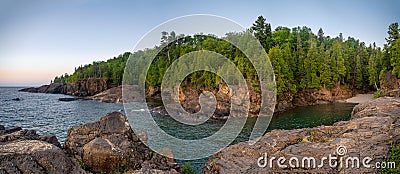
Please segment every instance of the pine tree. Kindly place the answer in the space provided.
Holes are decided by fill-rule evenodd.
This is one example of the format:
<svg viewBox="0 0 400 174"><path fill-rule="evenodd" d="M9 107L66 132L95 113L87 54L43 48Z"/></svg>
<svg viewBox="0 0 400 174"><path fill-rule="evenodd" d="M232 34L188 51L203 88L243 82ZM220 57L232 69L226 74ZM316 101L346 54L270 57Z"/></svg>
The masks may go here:
<svg viewBox="0 0 400 174"><path fill-rule="evenodd" d="M328 50L324 51L323 46L325 44L322 44L319 51L319 54L321 57L320 74L321 83L328 87L332 87L334 84L332 81L331 63L330 58L330 51Z"/></svg>
<svg viewBox="0 0 400 174"><path fill-rule="evenodd" d="M376 49L375 42L374 45L372 52L369 57L368 64L369 83L369 85L374 85L374 86L378 91L379 74L379 70L378 72L379 66L379 50Z"/></svg>
<svg viewBox="0 0 400 174"><path fill-rule="evenodd" d="M397 22L395 23L390 24L389 29L388 27L388 32L387 32L389 36L388 35L388 39L387 37L386 40L389 46L392 46L395 41L400 38L399 26Z"/></svg>
<svg viewBox="0 0 400 174"><path fill-rule="evenodd" d="M343 56L342 43L340 40L337 40L333 42L332 53L331 57L332 59L331 63L332 67L332 73L334 74L333 79L337 84L341 84L339 83L344 81L341 80L345 77L346 71L346 69L344 65L344 60Z"/></svg>
<svg viewBox="0 0 400 174"><path fill-rule="evenodd" d="M318 45L321 45L324 41L324 33L321 27L318 31L318 41L319 41Z"/></svg>
<svg viewBox="0 0 400 174"><path fill-rule="evenodd" d="M276 83L277 87L277 91L278 95L288 90L288 83L286 78L285 75L287 75L287 65L283 58L283 55L281 49L278 47L280 46L276 46L272 48L271 48L268 55L274 68L275 78Z"/></svg>
<svg viewBox="0 0 400 174"><path fill-rule="evenodd" d="M304 63L305 63L306 79L306 80L308 83L308 88L319 88L320 84L320 80L317 74L318 72L318 63L319 61L318 56L319 58L318 50L316 46L316 42L315 42L314 38L311 38L310 44L310 48L308 52L307 56Z"/></svg>
<svg viewBox="0 0 400 174"><path fill-rule="evenodd" d="M258 39L266 51L267 51L267 53L272 46L272 34L271 25L268 23L266 23L266 19L262 16L259 16L251 28L254 32L255 37Z"/></svg>
<svg viewBox="0 0 400 174"><path fill-rule="evenodd" d="M395 75L400 78L400 39L397 39L393 44L390 51L390 59L392 67L393 67L392 74Z"/></svg>

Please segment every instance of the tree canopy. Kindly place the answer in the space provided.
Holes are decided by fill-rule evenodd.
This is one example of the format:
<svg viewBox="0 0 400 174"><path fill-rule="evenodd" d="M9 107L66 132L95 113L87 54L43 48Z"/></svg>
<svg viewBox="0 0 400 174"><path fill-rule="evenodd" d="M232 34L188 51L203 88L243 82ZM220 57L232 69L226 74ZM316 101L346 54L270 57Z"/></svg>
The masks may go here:
<svg viewBox="0 0 400 174"><path fill-rule="evenodd" d="M259 16L250 29L241 33L227 33L225 37L251 32L256 36L268 54L274 69L278 94L289 91L293 93L305 89L326 87L330 88L340 85L346 85L349 89L368 90L379 88L381 73L391 70L394 75L400 78L400 44L398 23L394 23L389 26L387 42L382 49L374 44L368 46L363 42L351 37L344 39L341 33L336 37L325 36L321 27L316 35L307 26L290 28L279 26L273 32L270 25L263 16ZM192 36L178 35L173 31L168 32L162 32L160 46L150 49L141 50L133 53L127 52L111 59L77 67L72 75L65 74L55 78L52 83L72 83L78 80L86 80L92 78L102 78L115 85L121 85L125 66L128 58L139 59L145 55L154 53L157 48L163 47L152 63L146 77L146 86L160 86L165 72L171 64L185 54L198 50L207 50L219 53L233 62L238 68L249 83L254 84L258 83L257 75L248 58L237 48L228 42L215 36L198 34ZM197 71L186 77L183 84L198 88L202 87L217 88L221 81L220 77L210 72L202 71ZM180 67L185 69L192 68L206 59L197 58L196 62L190 64L184 63Z"/></svg>

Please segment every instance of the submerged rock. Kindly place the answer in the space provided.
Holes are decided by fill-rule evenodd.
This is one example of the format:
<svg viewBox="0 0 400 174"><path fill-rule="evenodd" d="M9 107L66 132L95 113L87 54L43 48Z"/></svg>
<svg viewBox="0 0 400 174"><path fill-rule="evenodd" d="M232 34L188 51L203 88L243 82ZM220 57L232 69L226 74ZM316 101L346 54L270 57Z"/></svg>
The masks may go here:
<svg viewBox="0 0 400 174"><path fill-rule="evenodd" d="M16 101L20 101L22 99L18 98L14 98L11 100Z"/></svg>
<svg viewBox="0 0 400 174"><path fill-rule="evenodd" d="M68 132L68 136L64 145L65 150L79 161L81 161L88 166L89 170L93 172L109 172L129 170L137 171L160 170L168 173L170 172L175 173L180 171L179 165L172 159L156 154L143 143L133 132L126 117L122 114L118 112L112 112L103 117L98 121L71 128Z"/></svg>
<svg viewBox="0 0 400 174"><path fill-rule="evenodd" d="M378 173L379 169L374 166L376 162L381 162L388 158L391 142L399 143L400 127L400 98L394 98L387 97L374 100L367 103L358 105L354 108L351 120L338 122L331 126L321 126L313 128L308 128L292 130L274 130L266 134L262 137L255 144L251 145L247 142L240 143L226 148L209 158L203 170L206 173L295 173ZM346 168L346 159L358 157L360 161L360 168ZM336 158L337 163L336 167L332 167L328 164L328 160L323 161L324 165L320 167L322 157L329 157L329 155ZM302 163L301 159L306 159L312 156L316 161L316 167L310 166L305 161L305 167L301 167ZM292 157L300 160L299 166L290 166L289 161ZM362 165L362 160L369 157L372 159L368 162L373 166L369 168ZM287 167L279 167L277 161L281 156L286 160L281 163ZM275 157L272 163L272 168L270 164L271 157ZM261 161L261 167L257 163ZM342 162L338 161L342 158ZM339 164L343 164L340 168Z"/></svg>
<svg viewBox="0 0 400 174"><path fill-rule="evenodd" d="M65 102L71 101L82 100L82 98L74 97L71 97L67 98L60 98L57 100L62 101L67 101Z"/></svg>

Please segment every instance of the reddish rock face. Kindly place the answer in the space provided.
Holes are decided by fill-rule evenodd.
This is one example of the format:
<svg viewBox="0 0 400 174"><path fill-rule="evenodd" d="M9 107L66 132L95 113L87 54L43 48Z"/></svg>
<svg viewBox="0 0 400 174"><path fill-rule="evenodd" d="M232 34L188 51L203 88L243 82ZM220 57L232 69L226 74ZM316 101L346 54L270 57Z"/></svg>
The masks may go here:
<svg viewBox="0 0 400 174"><path fill-rule="evenodd" d="M91 96L99 93L109 88L109 86L105 80L103 79L90 79L88 80L81 80L71 84L67 84L64 86L64 90L63 94L78 96L83 96L81 97L87 96Z"/></svg>
<svg viewBox="0 0 400 174"><path fill-rule="evenodd" d="M107 139L97 138L84 145L83 150L83 159L93 172L99 172L108 171L111 169L116 169L123 168L128 165L127 164L127 159L124 159L123 151Z"/></svg>
<svg viewBox="0 0 400 174"><path fill-rule="evenodd" d="M392 71L389 71L384 74L384 79L382 80L381 89L383 93L384 96L396 97L400 97L400 79L399 79L390 72Z"/></svg>

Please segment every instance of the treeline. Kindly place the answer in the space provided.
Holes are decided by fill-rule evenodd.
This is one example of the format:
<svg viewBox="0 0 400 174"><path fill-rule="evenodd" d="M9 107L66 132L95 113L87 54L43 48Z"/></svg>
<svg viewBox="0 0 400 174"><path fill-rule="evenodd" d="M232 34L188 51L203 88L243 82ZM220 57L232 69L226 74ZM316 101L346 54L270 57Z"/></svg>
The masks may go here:
<svg viewBox="0 0 400 174"><path fill-rule="evenodd" d="M239 33L226 33L226 38L232 37L249 32L254 33L268 54L274 69L278 94L288 91L295 93L306 88L318 88L323 87L330 88L340 85L346 85L349 89L366 90L379 89L383 74L389 70L400 78L400 38L398 22L389 25L387 41L383 48L376 47L375 43L367 45L363 42L352 37L344 38L341 33L336 37L325 36L323 30L319 29L315 35L309 27L300 27L290 28L278 26L274 31L264 17L260 16L249 30ZM256 87L258 80L254 67L242 52L230 43L213 35L203 35L199 34L192 36L176 35L174 31L162 33L160 46L131 53L125 53L106 62L94 62L88 65L78 67L72 75L65 74L54 79L54 83L71 83L77 80L85 80L91 78L103 78L117 85L122 84L122 78L126 62L129 57L139 60L145 56L154 54L157 48L163 48L156 56L150 67L146 79L146 85L153 86L160 86L165 72L172 62L186 54L198 50L207 50L219 53L232 61L238 68L249 83ZM221 81L220 77L206 71L198 71L185 78L184 84L194 87L203 87L216 88ZM179 65L182 69L191 68L203 60L198 59L195 63Z"/></svg>
<svg viewBox="0 0 400 174"><path fill-rule="evenodd" d="M101 78L111 82L116 85L121 85L124 70L126 62L132 53L128 52L125 53L113 58L106 61L96 61L91 64L80 66L76 68L73 74L69 75L66 73L63 75L55 77L52 83L72 83L78 80L86 80L92 78Z"/></svg>
<svg viewBox="0 0 400 174"><path fill-rule="evenodd" d="M264 18L261 15L254 24L252 28L266 50L273 65L276 77L278 94L289 90L295 92L307 88L319 88L322 86L330 88L339 85L345 85L352 89L367 90L379 87L383 74L389 70L393 70L392 73L400 77L399 71L400 63L399 65L400 56L397 52L400 45L398 23L393 23L389 27L387 42L384 46L383 50L375 45L374 43L367 46L365 43L351 37L344 39L341 33L336 37L325 36L323 30L319 29L317 35L313 34L310 28L304 27L298 27L291 29L284 27L277 27L275 31L271 32L270 24L266 23Z"/></svg>

